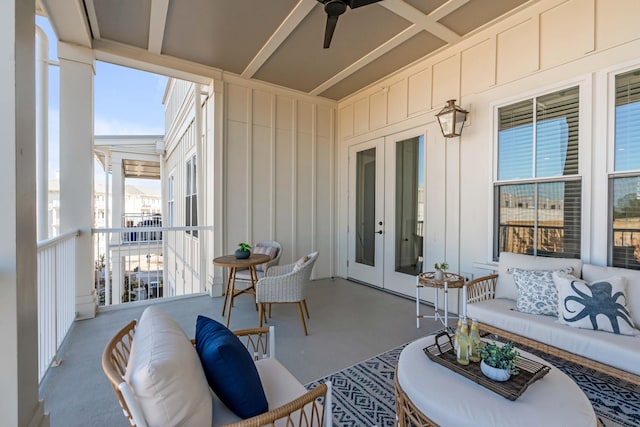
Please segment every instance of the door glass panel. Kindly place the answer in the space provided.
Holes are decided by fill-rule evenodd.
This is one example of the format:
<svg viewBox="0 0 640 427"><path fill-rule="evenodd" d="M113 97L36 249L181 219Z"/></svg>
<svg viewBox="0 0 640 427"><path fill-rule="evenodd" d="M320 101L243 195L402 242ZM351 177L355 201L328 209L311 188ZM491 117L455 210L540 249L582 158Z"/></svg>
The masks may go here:
<svg viewBox="0 0 640 427"><path fill-rule="evenodd" d="M423 253L424 220L424 164L422 160L424 156L424 138L422 136L396 142L396 191L395 228L395 271L412 275L415 275L422 271Z"/></svg>
<svg viewBox="0 0 640 427"><path fill-rule="evenodd" d="M375 231L376 164L376 149L372 148L357 153L356 178L356 252L355 262L371 266L375 266Z"/></svg>

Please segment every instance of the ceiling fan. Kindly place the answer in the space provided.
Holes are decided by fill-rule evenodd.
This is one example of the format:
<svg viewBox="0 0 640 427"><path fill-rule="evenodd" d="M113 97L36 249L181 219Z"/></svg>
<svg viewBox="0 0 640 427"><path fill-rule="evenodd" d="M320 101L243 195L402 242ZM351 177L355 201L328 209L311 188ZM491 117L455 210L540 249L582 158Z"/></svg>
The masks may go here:
<svg viewBox="0 0 640 427"><path fill-rule="evenodd" d="M347 6L353 9L375 3L382 0L317 0L324 5L324 9L327 14L327 19L324 40L324 49L329 48L338 19L338 17L346 11Z"/></svg>

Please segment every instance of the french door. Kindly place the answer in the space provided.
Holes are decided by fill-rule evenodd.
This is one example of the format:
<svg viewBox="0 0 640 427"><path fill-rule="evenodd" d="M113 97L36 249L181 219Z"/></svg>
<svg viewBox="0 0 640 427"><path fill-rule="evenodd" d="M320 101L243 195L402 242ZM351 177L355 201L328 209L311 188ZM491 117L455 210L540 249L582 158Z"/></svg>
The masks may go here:
<svg viewBox="0 0 640 427"><path fill-rule="evenodd" d="M383 287L384 222L384 139L378 139L350 147L349 152L349 215L348 232L349 236L348 249L348 277L379 287Z"/></svg>
<svg viewBox="0 0 640 427"><path fill-rule="evenodd" d="M425 175L424 171L425 159L424 129L404 132L352 146L349 155L349 251L348 276L359 281L407 294L413 294L415 287L415 275L422 271L424 245Z"/></svg>

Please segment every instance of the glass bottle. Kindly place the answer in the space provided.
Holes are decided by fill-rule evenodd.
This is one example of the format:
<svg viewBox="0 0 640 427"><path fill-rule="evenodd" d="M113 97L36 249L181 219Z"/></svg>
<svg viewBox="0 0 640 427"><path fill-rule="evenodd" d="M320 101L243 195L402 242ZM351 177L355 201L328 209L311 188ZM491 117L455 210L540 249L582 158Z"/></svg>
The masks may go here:
<svg viewBox="0 0 640 427"><path fill-rule="evenodd" d="M469 363L470 343L467 324L463 322L458 340L458 344L456 353L457 357L457 362L462 365L468 365Z"/></svg>
<svg viewBox="0 0 640 427"><path fill-rule="evenodd" d="M481 342L478 325L477 318L472 320L471 330L469 334L470 345L471 349L469 359L472 362L479 362L481 359L479 352Z"/></svg>
<svg viewBox="0 0 640 427"><path fill-rule="evenodd" d="M456 329L454 334L454 338L453 345L454 351L457 351L458 345L458 341L461 329L462 323L462 319L459 318L458 320Z"/></svg>

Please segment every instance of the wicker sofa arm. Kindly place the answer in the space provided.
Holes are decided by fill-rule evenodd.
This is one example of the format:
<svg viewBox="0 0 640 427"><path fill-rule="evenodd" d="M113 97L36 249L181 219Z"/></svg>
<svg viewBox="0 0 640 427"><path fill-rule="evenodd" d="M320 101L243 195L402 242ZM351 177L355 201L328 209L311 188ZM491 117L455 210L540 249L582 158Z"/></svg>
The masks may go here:
<svg viewBox="0 0 640 427"><path fill-rule="evenodd" d="M498 274L491 274L493 275L483 276L472 280L467 283L467 303L472 303L494 299L495 297L495 292Z"/></svg>

